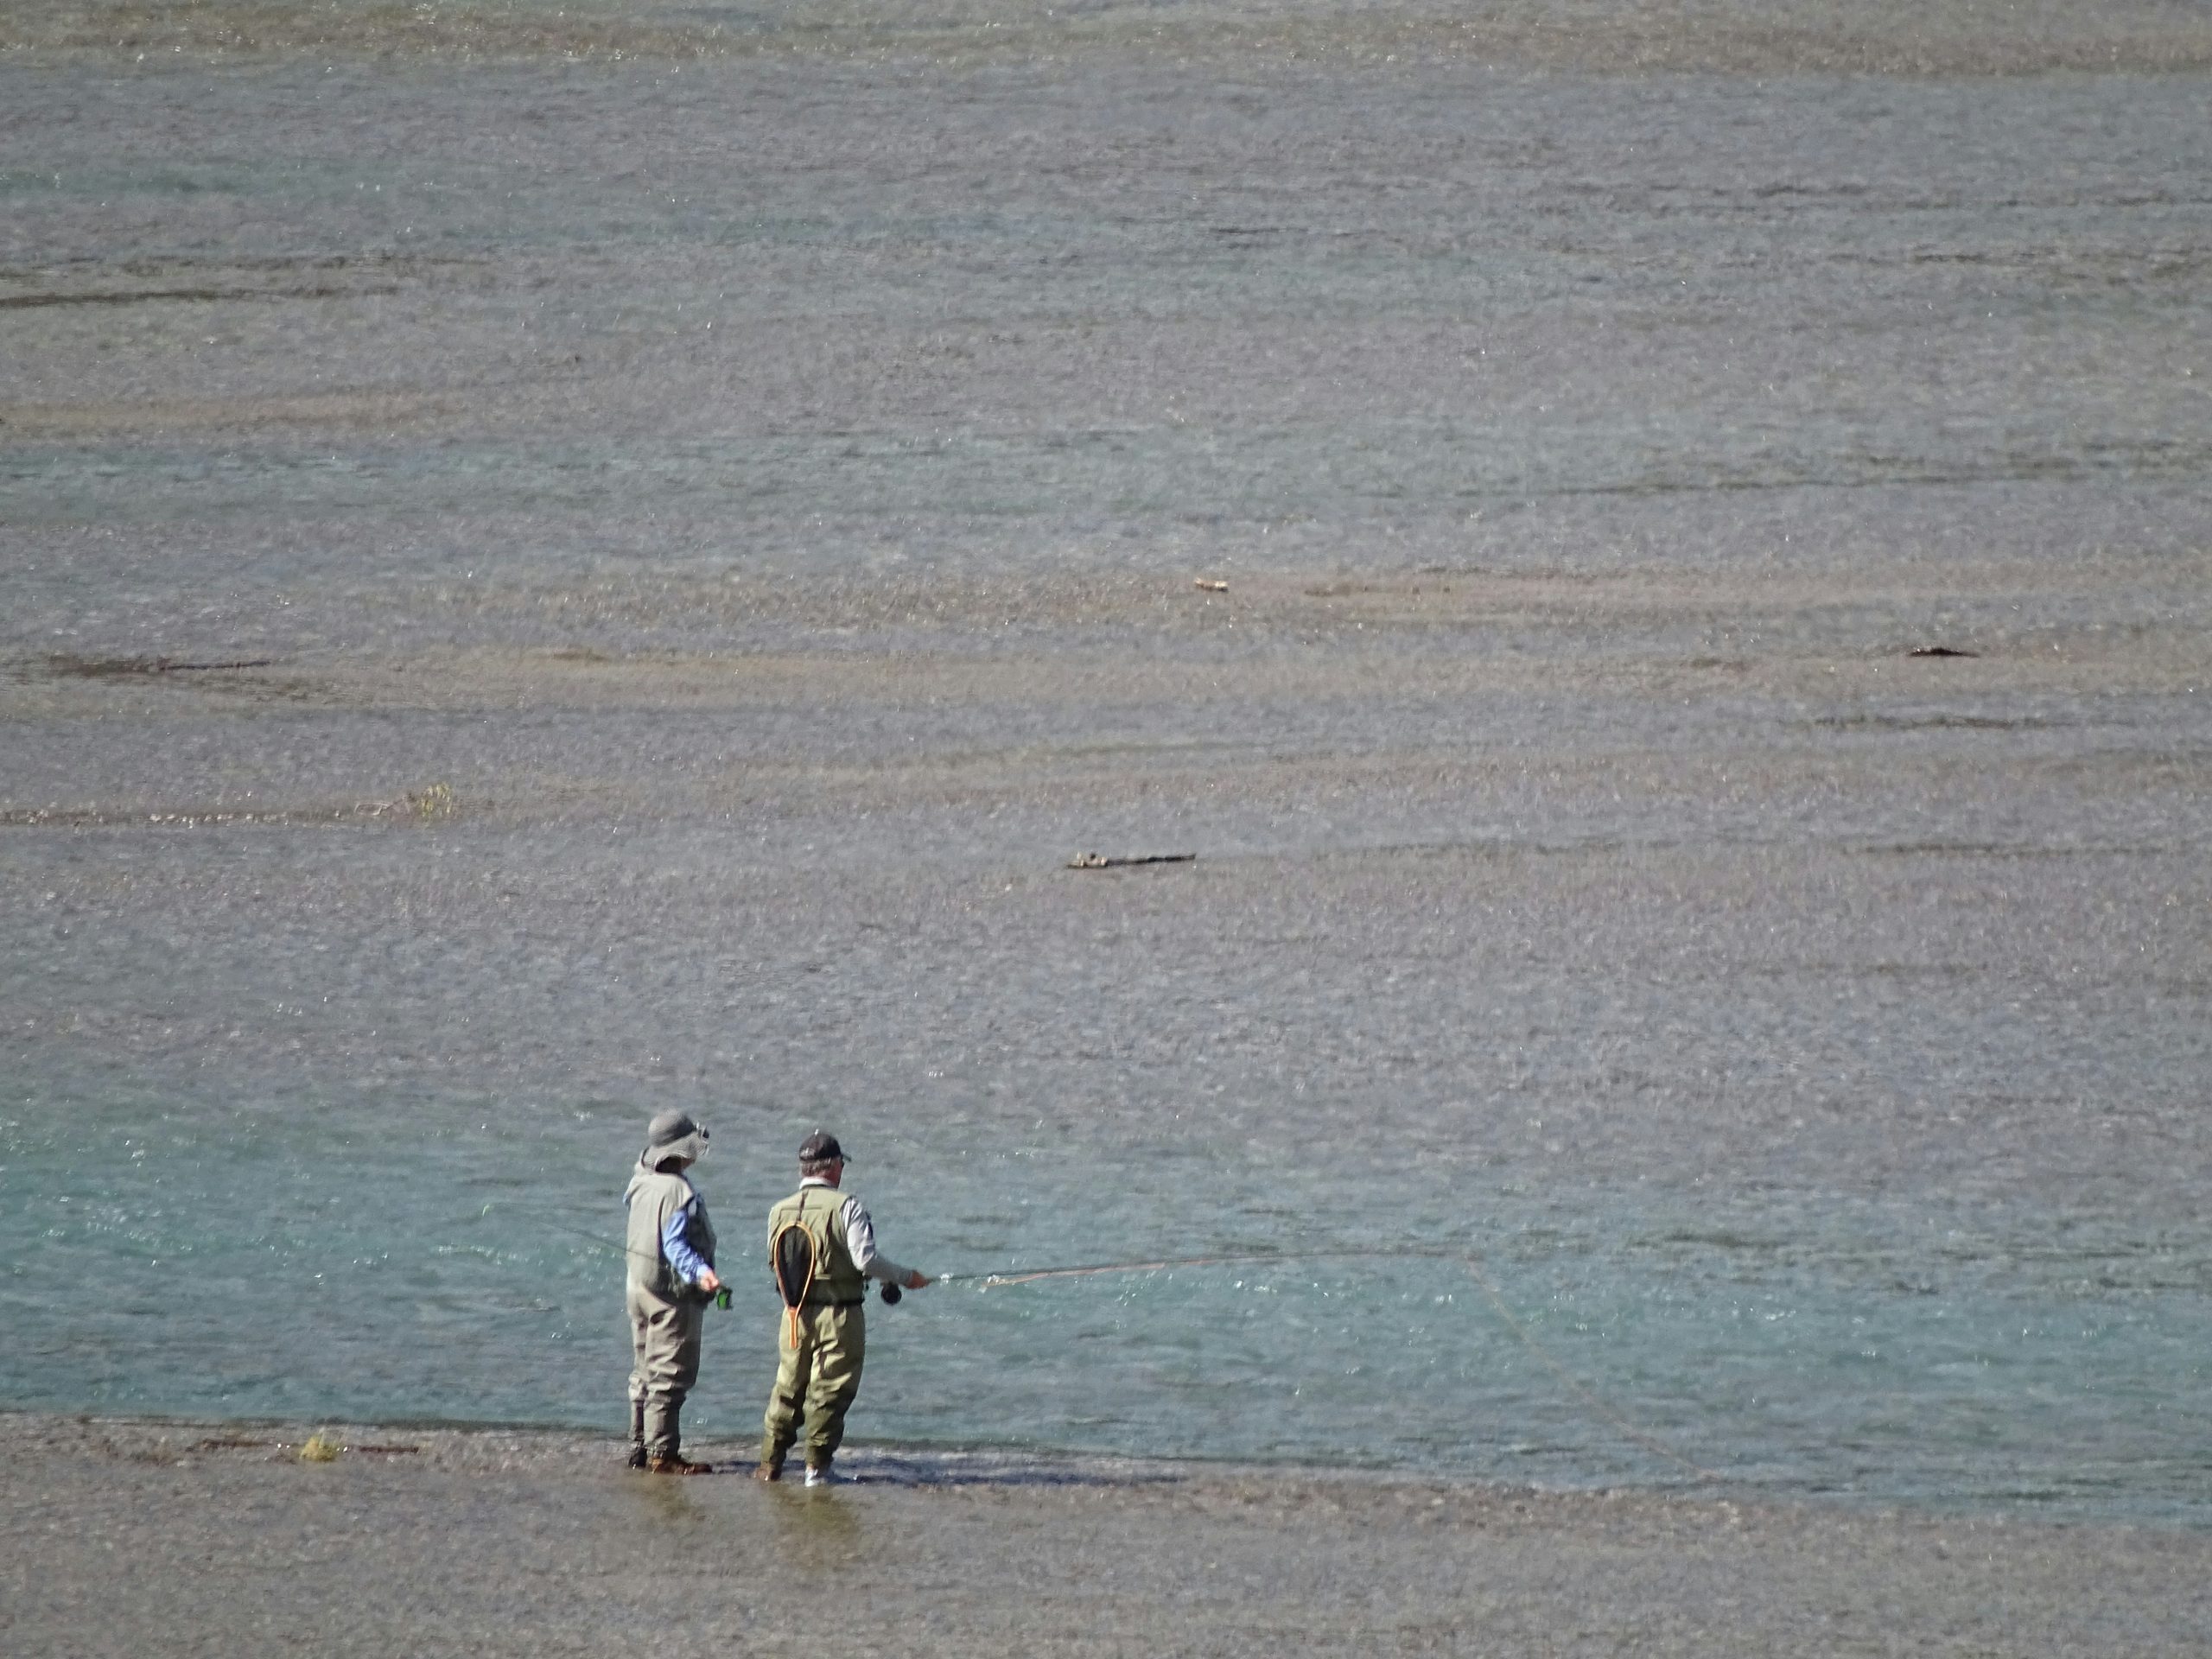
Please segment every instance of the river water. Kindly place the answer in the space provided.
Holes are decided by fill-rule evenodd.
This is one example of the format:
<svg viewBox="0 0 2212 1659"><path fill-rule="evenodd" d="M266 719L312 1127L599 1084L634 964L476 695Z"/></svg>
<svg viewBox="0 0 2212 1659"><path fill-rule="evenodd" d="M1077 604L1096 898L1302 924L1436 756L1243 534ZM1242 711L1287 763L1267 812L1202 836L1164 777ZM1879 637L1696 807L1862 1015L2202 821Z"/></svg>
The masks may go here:
<svg viewBox="0 0 2212 1659"><path fill-rule="evenodd" d="M873 1319L861 1440L1377 1468L1567 1488L1727 1480L1772 1495L2206 1524L2212 952L2212 60L2186 8L2044 14L1999 40L1971 9L1807 10L1789 34L1726 10L1501 9L1481 29L1395 9L918 10L896 30L836 10L209 8L177 20L81 3L25 9L0 74L0 1405L105 1413L620 1426L619 1195L650 1112L682 1104L715 1131L699 1182L741 1265L808 1128L835 1128L892 1255L952 1273L1237 1252L1296 1259L923 1293ZM694 1434L749 1433L772 1364L773 1293L745 1268L738 1312L712 1316ZM1077 852L1197 855L1192 862L1076 872Z"/></svg>

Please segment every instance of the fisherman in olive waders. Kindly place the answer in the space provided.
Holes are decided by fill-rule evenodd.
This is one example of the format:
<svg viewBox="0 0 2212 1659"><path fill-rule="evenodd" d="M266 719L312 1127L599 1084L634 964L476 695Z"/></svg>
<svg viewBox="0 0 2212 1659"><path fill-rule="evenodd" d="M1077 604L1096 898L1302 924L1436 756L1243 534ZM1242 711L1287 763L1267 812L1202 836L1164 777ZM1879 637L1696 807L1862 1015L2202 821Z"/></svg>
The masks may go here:
<svg viewBox="0 0 2212 1659"><path fill-rule="evenodd" d="M685 1173L708 1149L709 1131L680 1110L656 1115L625 1196L628 1210L626 1306L632 1330L634 1367L628 1383L632 1413L630 1467L669 1474L705 1474L711 1466L682 1457L679 1413L699 1370L704 1310L721 1283L713 1268L715 1235L702 1199Z"/></svg>
<svg viewBox="0 0 2212 1659"><path fill-rule="evenodd" d="M845 1417L858 1393L864 1356L864 1296L868 1277L882 1281L888 1298L893 1287L918 1290L931 1282L926 1275L893 1262L877 1251L872 1220L858 1198L839 1193L845 1158L835 1136L817 1131L799 1148L801 1186L771 1211L768 1236L771 1268L786 1306L780 1328L779 1371L766 1410L761 1459L754 1478L779 1481L786 1454L804 1430L806 1484L810 1487L836 1483L831 1460L842 1439Z"/></svg>

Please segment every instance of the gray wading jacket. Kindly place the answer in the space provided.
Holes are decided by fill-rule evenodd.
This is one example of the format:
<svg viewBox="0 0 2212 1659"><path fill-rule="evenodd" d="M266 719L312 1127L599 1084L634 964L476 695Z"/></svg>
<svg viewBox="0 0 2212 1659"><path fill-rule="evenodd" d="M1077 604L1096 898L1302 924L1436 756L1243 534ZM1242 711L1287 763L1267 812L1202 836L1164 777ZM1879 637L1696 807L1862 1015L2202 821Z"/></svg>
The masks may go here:
<svg viewBox="0 0 2212 1659"><path fill-rule="evenodd" d="M678 1277L665 1258L661 1242L671 1218L688 1208L690 1212L687 1230L691 1245L711 1266L715 1246L715 1235L702 1198L685 1174L648 1168L641 1163L632 1177L625 1195L628 1211L627 1236L627 1267L629 1284L670 1302L699 1299L704 1294Z"/></svg>

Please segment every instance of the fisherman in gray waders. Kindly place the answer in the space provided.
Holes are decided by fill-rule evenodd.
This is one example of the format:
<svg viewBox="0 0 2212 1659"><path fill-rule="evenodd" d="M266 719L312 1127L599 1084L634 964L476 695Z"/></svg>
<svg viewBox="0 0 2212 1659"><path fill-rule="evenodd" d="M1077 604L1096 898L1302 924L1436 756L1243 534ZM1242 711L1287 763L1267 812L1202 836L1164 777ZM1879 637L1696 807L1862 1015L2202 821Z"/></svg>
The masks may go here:
<svg viewBox="0 0 2212 1659"><path fill-rule="evenodd" d="M858 1198L839 1193L845 1158L835 1136L817 1131L799 1148L801 1186L771 1211L768 1236L770 1263L785 1307L780 1332L779 1370L766 1414L761 1460L755 1478L779 1481L786 1455L804 1430L808 1487L836 1483L831 1462L842 1438L845 1418L859 1390L865 1348L864 1296L868 1277L883 1281L886 1300L896 1300L897 1288L918 1289L932 1282L926 1275L893 1262L877 1251L872 1220Z"/></svg>
<svg viewBox="0 0 2212 1659"><path fill-rule="evenodd" d="M632 1415L630 1466L659 1474L708 1473L711 1465L686 1460L681 1453L679 1418L682 1406L698 1374L704 1310L721 1283L714 1268L715 1235L702 1199L685 1173L708 1149L709 1132L680 1110L656 1115L625 1196L628 1209L626 1306L632 1332L634 1366L628 1383Z"/></svg>

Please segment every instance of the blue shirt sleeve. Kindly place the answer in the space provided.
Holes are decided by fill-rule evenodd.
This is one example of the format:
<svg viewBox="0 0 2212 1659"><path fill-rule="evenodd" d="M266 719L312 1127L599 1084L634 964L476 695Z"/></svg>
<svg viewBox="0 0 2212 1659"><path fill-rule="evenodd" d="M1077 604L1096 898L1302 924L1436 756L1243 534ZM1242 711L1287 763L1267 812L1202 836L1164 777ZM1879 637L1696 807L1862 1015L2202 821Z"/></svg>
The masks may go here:
<svg viewBox="0 0 2212 1659"><path fill-rule="evenodd" d="M663 1230L660 1242L663 1254L677 1277L687 1284L697 1285L710 1266L690 1244L688 1230L694 1206L688 1203L671 1215Z"/></svg>

